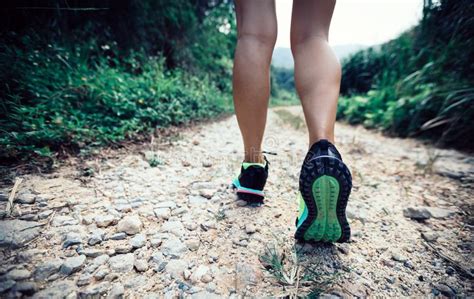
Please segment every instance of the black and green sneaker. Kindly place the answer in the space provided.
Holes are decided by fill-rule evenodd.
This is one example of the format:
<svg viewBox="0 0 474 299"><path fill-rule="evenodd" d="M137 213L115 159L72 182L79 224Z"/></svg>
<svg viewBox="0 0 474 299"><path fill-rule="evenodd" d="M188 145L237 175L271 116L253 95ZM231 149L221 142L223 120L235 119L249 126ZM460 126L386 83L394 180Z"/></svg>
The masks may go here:
<svg viewBox="0 0 474 299"><path fill-rule="evenodd" d="M296 221L296 228L295 238L302 241L347 242L350 237L350 228L346 217L345 212L352 186L352 181L351 174L347 166L343 162L341 156L334 145L327 140L320 140L311 146L302 165L299 182L300 198L299 215Z"/></svg>
<svg viewBox="0 0 474 299"><path fill-rule="evenodd" d="M255 163L243 162L241 167L241 171L239 176L233 180L232 184L237 193L238 198L246 201L250 204L262 204L264 199L264 192L263 190L267 180L268 176L268 161L264 156L265 163Z"/></svg>

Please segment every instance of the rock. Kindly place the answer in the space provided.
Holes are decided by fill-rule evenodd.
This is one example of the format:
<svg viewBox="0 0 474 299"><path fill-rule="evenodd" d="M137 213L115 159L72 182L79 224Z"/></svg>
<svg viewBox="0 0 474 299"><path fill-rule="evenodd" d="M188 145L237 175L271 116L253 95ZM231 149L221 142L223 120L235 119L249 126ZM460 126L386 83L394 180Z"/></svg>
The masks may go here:
<svg viewBox="0 0 474 299"><path fill-rule="evenodd" d="M202 166L207 168L212 166L212 162L208 161L203 161L202 164Z"/></svg>
<svg viewBox="0 0 474 299"><path fill-rule="evenodd" d="M163 224L160 229L161 232L171 233L179 237L185 234L185 229L181 221L168 221L164 223Z"/></svg>
<svg viewBox="0 0 474 299"><path fill-rule="evenodd" d="M27 279L31 277L31 272L25 269L13 269L6 274L6 278L9 279L11 279L16 281L23 280Z"/></svg>
<svg viewBox="0 0 474 299"><path fill-rule="evenodd" d="M144 286L148 283L148 278L144 275L139 275L137 276L131 277L131 278L124 281L124 287L128 289L138 289Z"/></svg>
<svg viewBox="0 0 474 299"><path fill-rule="evenodd" d="M438 219L443 219L448 218L456 214L456 211L452 209L447 208L431 207L427 207L427 209L432 217Z"/></svg>
<svg viewBox="0 0 474 299"><path fill-rule="evenodd" d="M109 270L106 266L102 266L95 272L94 277L96 280L100 280L104 279L108 274L109 276Z"/></svg>
<svg viewBox="0 0 474 299"><path fill-rule="evenodd" d="M51 225L54 227L60 227L79 224L79 221L70 216L64 215L56 215L51 222Z"/></svg>
<svg viewBox="0 0 474 299"><path fill-rule="evenodd" d="M343 243L344 244L339 244L337 247L338 250L342 253L346 255L349 254L350 250L349 246L348 245Z"/></svg>
<svg viewBox="0 0 474 299"><path fill-rule="evenodd" d="M171 238L166 240L165 240L161 246L162 252L166 255L174 258L178 258L182 255L187 252L187 246L177 238Z"/></svg>
<svg viewBox="0 0 474 299"><path fill-rule="evenodd" d="M128 244L123 244L125 245L120 245L115 247L115 253L119 254L123 254L130 253L133 249L132 245Z"/></svg>
<svg viewBox="0 0 474 299"><path fill-rule="evenodd" d="M408 258L400 253L400 252L395 251L393 252L392 253L392 259L399 262L404 262L408 260Z"/></svg>
<svg viewBox="0 0 474 299"><path fill-rule="evenodd" d="M157 272L161 272L165 267L167 263L166 262L164 256L161 252L156 252L155 254L154 252L150 258L149 262L152 266L156 273Z"/></svg>
<svg viewBox="0 0 474 299"><path fill-rule="evenodd" d="M243 200L236 200L235 202L238 207L242 207L247 206L247 201Z"/></svg>
<svg viewBox="0 0 474 299"><path fill-rule="evenodd" d="M117 272L128 272L132 270L134 266L134 256L131 252L127 254L121 254L111 257L108 261L108 263L112 271Z"/></svg>
<svg viewBox="0 0 474 299"><path fill-rule="evenodd" d="M170 274L173 279L179 279L183 278L183 274L185 269L187 269L187 264L184 260L173 259L167 263L166 268L165 266L165 271Z"/></svg>
<svg viewBox="0 0 474 299"><path fill-rule="evenodd" d="M53 284L45 289L38 292L32 297L33 299L54 298L76 298L76 292L77 288L73 281L58 281L57 282Z"/></svg>
<svg viewBox="0 0 474 299"><path fill-rule="evenodd" d="M248 234L252 234L256 232L257 230L255 225L251 224L246 224L245 227L245 232Z"/></svg>
<svg viewBox="0 0 474 299"><path fill-rule="evenodd" d="M159 208L166 208L173 209L177 207L176 203L173 201L165 201L157 203L154 207L158 209Z"/></svg>
<svg viewBox="0 0 474 299"><path fill-rule="evenodd" d="M36 195L29 193L25 193L27 194L22 194L17 198L15 202L17 202L21 204L34 204L36 200Z"/></svg>
<svg viewBox="0 0 474 299"><path fill-rule="evenodd" d="M45 219L49 217L53 212L53 210L47 210L43 211L39 213L38 214L38 218L41 219Z"/></svg>
<svg viewBox="0 0 474 299"><path fill-rule="evenodd" d="M183 207L178 208L174 209L171 213L172 216L176 216L187 213L188 212L187 208Z"/></svg>
<svg viewBox="0 0 474 299"><path fill-rule="evenodd" d="M191 276L192 272L187 269L185 271L184 269L183 276L185 280L189 280Z"/></svg>
<svg viewBox="0 0 474 299"><path fill-rule="evenodd" d="M140 248L144 246L145 246L146 242L146 236L143 234L138 234L131 239L130 238L129 244L134 248Z"/></svg>
<svg viewBox="0 0 474 299"><path fill-rule="evenodd" d="M160 246L162 243L162 239L158 238L154 238L150 240L150 242L151 246L155 248Z"/></svg>
<svg viewBox="0 0 474 299"><path fill-rule="evenodd" d="M189 231L193 231L197 229L198 228L198 224L194 222L189 222L191 223L185 223L185 228L189 230Z"/></svg>
<svg viewBox="0 0 474 299"><path fill-rule="evenodd" d="M89 273L83 273L78 279L76 283L78 287L79 286L84 286L90 284L90 283L92 279L92 275Z"/></svg>
<svg viewBox="0 0 474 299"><path fill-rule="evenodd" d="M67 233L64 239L63 246L63 248L67 248L74 245L78 245L82 243L82 239L80 235L80 234L74 232L70 232L68 233Z"/></svg>
<svg viewBox="0 0 474 299"><path fill-rule="evenodd" d="M424 240L428 242L433 242L437 240L439 236L439 234L435 232L425 232L421 233L421 235Z"/></svg>
<svg viewBox="0 0 474 299"><path fill-rule="evenodd" d="M103 241L105 235L105 231L101 229L97 229L92 231L90 236L88 240L88 245L93 246L99 244Z"/></svg>
<svg viewBox="0 0 474 299"><path fill-rule="evenodd" d="M123 232L119 232L119 233L114 234L107 239L114 240L123 240L127 238L127 234Z"/></svg>
<svg viewBox="0 0 474 299"><path fill-rule="evenodd" d="M191 297L191 299L218 299L223 297L221 296L211 292L205 291L201 291L194 293ZM239 297L235 297L233 298L237 298Z"/></svg>
<svg viewBox="0 0 474 299"><path fill-rule="evenodd" d="M107 227L116 223L116 218L112 215L108 214L106 215L98 215L94 217L94 220L97 226L98 227L103 228Z"/></svg>
<svg viewBox="0 0 474 299"><path fill-rule="evenodd" d="M14 280L10 279L6 279L4 280L0 280L0 293L2 293L12 288L16 283Z"/></svg>
<svg viewBox="0 0 474 299"><path fill-rule="evenodd" d="M404 266L408 268L413 270L414 269L414 265L413 264L410 260L406 260L404 263Z"/></svg>
<svg viewBox="0 0 474 299"><path fill-rule="evenodd" d="M140 219L137 215L134 215L130 216L126 216L122 219L119 221L117 229L118 229L118 232L124 232L128 234L129 235L133 235L139 233L141 230L143 225Z"/></svg>
<svg viewBox="0 0 474 299"><path fill-rule="evenodd" d="M84 255L78 255L80 256L71 257L66 259L62 265L60 269L61 273L67 276L73 273L78 271L83 267L84 263L86 260L86 256Z"/></svg>
<svg viewBox="0 0 474 299"><path fill-rule="evenodd" d="M207 231L211 229L216 229L217 224L216 221L212 220L208 220L201 224L201 228L205 231Z"/></svg>
<svg viewBox="0 0 474 299"><path fill-rule="evenodd" d="M154 208L154 213L157 218L160 219L168 220L170 218L171 214L171 210L168 208L156 208L155 210Z"/></svg>
<svg viewBox="0 0 474 299"><path fill-rule="evenodd" d="M201 281L205 283L208 283L212 281L213 279L211 275L207 274L206 274L202 276Z"/></svg>
<svg viewBox="0 0 474 299"><path fill-rule="evenodd" d="M188 203L191 205L203 205L207 204L208 200L204 197L199 195L190 195L188 198Z"/></svg>
<svg viewBox="0 0 474 299"><path fill-rule="evenodd" d="M207 199L211 199L215 193L215 190L211 189L203 189L199 190L199 195Z"/></svg>
<svg viewBox="0 0 474 299"><path fill-rule="evenodd" d="M257 265L253 265L245 263L240 262L236 264L236 289L245 289L249 285L255 285L259 283L262 279L263 275L261 271Z"/></svg>
<svg viewBox="0 0 474 299"><path fill-rule="evenodd" d="M120 299L124 297L125 289L123 285L119 283L114 283L112 286L110 291L107 297L107 299Z"/></svg>
<svg viewBox="0 0 474 299"><path fill-rule="evenodd" d="M51 275L56 274L60 269L63 263L63 261L59 259L53 259L45 262L38 266L35 270L33 274L35 280L43 281L48 279Z"/></svg>
<svg viewBox="0 0 474 299"><path fill-rule="evenodd" d="M39 236L41 229L42 225L38 222L18 220L6 220L0 222L0 247L9 247L12 249L16 249L22 247L27 243Z"/></svg>
<svg viewBox="0 0 474 299"><path fill-rule="evenodd" d="M444 219L452 216L457 212L451 209L445 208L432 207L424 206L417 206L415 207L409 207L403 210L403 213L405 217L417 220L426 220L432 217L439 219Z"/></svg>
<svg viewBox="0 0 474 299"><path fill-rule="evenodd" d="M132 206L129 204L118 204L120 205L116 205L115 208L118 211L124 213L133 211L132 210Z"/></svg>
<svg viewBox="0 0 474 299"><path fill-rule="evenodd" d="M30 296L34 294L37 290L38 288L36 283L35 282L27 281L22 281L16 283L13 289L14 291L22 293L24 295Z"/></svg>
<svg viewBox="0 0 474 299"><path fill-rule="evenodd" d="M86 288L87 289L82 289L79 293L79 297L80 299L85 298L102 298L107 292L110 287L110 283L108 282L100 282L102 283L92 285Z"/></svg>
<svg viewBox="0 0 474 299"><path fill-rule="evenodd" d="M199 248L200 244L200 240L196 238L192 238L194 239L190 239L185 242L188 249L192 251L196 251Z"/></svg>
<svg viewBox="0 0 474 299"><path fill-rule="evenodd" d="M103 254L93 259L92 262L88 265L84 271L88 273L91 273L97 270L100 266L104 264L109 260L109 256L105 254Z"/></svg>
<svg viewBox="0 0 474 299"><path fill-rule="evenodd" d="M203 276L207 274L208 274L209 269L210 268L204 265L199 265L193 272L190 278L190 279L193 283L197 283L201 281Z"/></svg>
<svg viewBox="0 0 474 299"><path fill-rule="evenodd" d="M440 283L435 285L435 289L439 291L440 292L445 296L450 297L448 298L453 298L456 296L456 292L450 287L444 284Z"/></svg>
<svg viewBox="0 0 474 299"><path fill-rule="evenodd" d="M134 264L135 269L139 272L143 272L147 271L149 267L147 261L143 259L135 259Z"/></svg>

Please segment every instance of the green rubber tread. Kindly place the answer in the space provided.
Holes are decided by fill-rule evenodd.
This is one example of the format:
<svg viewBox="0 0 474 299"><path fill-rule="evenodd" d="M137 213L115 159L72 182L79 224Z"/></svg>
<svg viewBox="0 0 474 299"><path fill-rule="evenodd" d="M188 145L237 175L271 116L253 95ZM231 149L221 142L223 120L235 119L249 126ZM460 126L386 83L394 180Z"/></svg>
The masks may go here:
<svg viewBox="0 0 474 299"><path fill-rule="evenodd" d="M312 185L312 191L314 200L317 207L318 213L316 218L306 232L303 237L307 240L334 242L341 238L342 230L337 217L337 204L340 188L337 179L331 176L323 175L314 181Z"/></svg>

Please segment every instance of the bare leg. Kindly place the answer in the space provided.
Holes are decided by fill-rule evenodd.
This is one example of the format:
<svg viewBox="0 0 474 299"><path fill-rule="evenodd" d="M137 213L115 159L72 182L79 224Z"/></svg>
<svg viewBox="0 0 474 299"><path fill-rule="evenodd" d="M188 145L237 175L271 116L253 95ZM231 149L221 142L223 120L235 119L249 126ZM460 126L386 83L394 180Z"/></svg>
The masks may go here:
<svg viewBox="0 0 474 299"><path fill-rule="evenodd" d="M270 68L271 58L277 35L277 26L274 0L236 0L236 7L238 34L238 40L234 58L233 79L233 87L234 105L244 144L245 156L243 161L263 163L263 157L261 151L261 145L265 128L270 89Z"/></svg>
<svg viewBox="0 0 474 299"><path fill-rule="evenodd" d="M293 5L291 29L291 47L295 62L295 83L298 94L301 100L308 129L310 146L321 139L327 139L334 143L334 131L341 76L341 68L338 60L328 44L328 32L336 0L294 0Z"/></svg>

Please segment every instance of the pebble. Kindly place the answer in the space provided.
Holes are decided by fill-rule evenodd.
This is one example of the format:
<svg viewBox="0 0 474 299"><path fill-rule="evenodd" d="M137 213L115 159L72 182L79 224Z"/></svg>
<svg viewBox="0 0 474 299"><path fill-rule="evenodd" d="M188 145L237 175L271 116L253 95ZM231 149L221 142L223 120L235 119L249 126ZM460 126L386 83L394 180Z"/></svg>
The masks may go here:
<svg viewBox="0 0 474 299"><path fill-rule="evenodd" d="M150 242L151 246L155 248L160 246L162 243L162 239L158 238L154 238L150 240Z"/></svg>
<svg viewBox="0 0 474 299"><path fill-rule="evenodd" d="M146 236L143 234L137 234L131 239L130 239L129 243L132 247L136 249L145 246L146 242Z"/></svg>
<svg viewBox="0 0 474 299"><path fill-rule="evenodd" d="M113 225L116 220L114 216L110 215L99 215L94 217L94 220L97 226L97 227L104 228Z"/></svg>
<svg viewBox="0 0 474 299"><path fill-rule="evenodd" d="M197 283L201 281L203 276L207 274L208 274L209 269L210 268L204 265L199 265L193 272L191 276L190 275L190 279L193 283Z"/></svg>
<svg viewBox="0 0 474 299"><path fill-rule="evenodd" d="M0 247L8 247L12 249L16 249L22 247L27 243L39 236L42 228L40 223L32 221L28 221L13 219L15 220L8 220L0 221Z"/></svg>
<svg viewBox="0 0 474 299"><path fill-rule="evenodd" d="M27 194L22 194L14 201L22 204L34 204L36 200L36 195L29 193L25 193Z"/></svg>
<svg viewBox="0 0 474 299"><path fill-rule="evenodd" d="M113 283L109 293L107 297L107 299L122 299L125 293L125 289L123 285L119 283Z"/></svg>
<svg viewBox="0 0 474 299"><path fill-rule="evenodd" d="M158 208L154 209L154 214L158 219L162 219L167 220L169 219L171 215L171 211L170 208Z"/></svg>
<svg viewBox="0 0 474 299"><path fill-rule="evenodd" d="M434 288L440 292L445 296L452 298L456 296L456 294L452 288L444 284L440 283L441 284L436 284Z"/></svg>
<svg viewBox="0 0 474 299"><path fill-rule="evenodd" d="M165 268L165 271L170 274L173 279L179 279L183 278L183 273L185 272L183 271L187 269L187 264L185 261L177 259L171 259L167 264Z"/></svg>
<svg viewBox="0 0 474 299"><path fill-rule="evenodd" d="M88 245L93 246L99 244L103 241L105 235L105 231L101 229L97 229L92 231L90 236L88 240Z"/></svg>
<svg viewBox="0 0 474 299"><path fill-rule="evenodd" d="M50 298L77 298L77 288L73 281L69 281L63 280L65 281L58 281L49 286L45 289L38 292L34 294L33 299Z"/></svg>
<svg viewBox="0 0 474 299"><path fill-rule="evenodd" d="M432 242L436 241L439 237L439 234L435 232L425 232L421 233L421 235L424 240L428 242Z"/></svg>
<svg viewBox="0 0 474 299"><path fill-rule="evenodd" d="M235 268L236 274L235 276L236 278L235 284L237 289L244 289L248 286L252 285L256 285L263 280L263 274L257 265L253 265L241 262L237 263Z"/></svg>
<svg viewBox="0 0 474 299"><path fill-rule="evenodd" d="M56 227L61 227L66 226L75 225L79 224L79 221L70 216L62 215L56 215L51 222L51 226Z"/></svg>
<svg viewBox="0 0 474 299"><path fill-rule="evenodd" d="M43 281L46 280L52 275L58 272L60 269L63 263L63 261L59 259L53 259L45 262L36 267L36 268L33 274L35 280Z"/></svg>
<svg viewBox="0 0 474 299"><path fill-rule="evenodd" d="M144 272L148 270L149 266L145 259L135 259L134 264L135 269L139 272Z"/></svg>
<svg viewBox="0 0 474 299"><path fill-rule="evenodd" d="M37 291L38 287L36 283L35 282L27 281L20 281L22 282L17 282L14 287L14 291L22 293L23 295L30 296L34 294Z"/></svg>
<svg viewBox="0 0 474 299"><path fill-rule="evenodd" d="M236 204L238 207L242 207L247 206L247 202L244 200L236 200Z"/></svg>
<svg viewBox="0 0 474 299"><path fill-rule="evenodd" d="M92 275L89 273L83 273L78 279L76 283L78 287L79 286L84 286L90 284L90 283L92 279Z"/></svg>
<svg viewBox="0 0 474 299"><path fill-rule="evenodd" d="M31 271L29 271L25 269L13 269L6 274L6 278L9 279L16 280L14 281L23 280L30 278L32 274Z"/></svg>
<svg viewBox="0 0 474 299"><path fill-rule="evenodd" d="M164 223L163 224L160 229L160 232L171 233L179 237L183 236L185 233L185 229L181 221L168 221Z"/></svg>
<svg viewBox="0 0 474 299"><path fill-rule="evenodd" d="M160 202L156 204L155 203L155 208L164 208L175 209L177 206L175 202L173 201L162 201L164 202Z"/></svg>
<svg viewBox="0 0 474 299"><path fill-rule="evenodd" d="M208 199L202 196L198 195L190 195L188 198L188 203L191 205L204 205L208 203Z"/></svg>
<svg viewBox="0 0 474 299"><path fill-rule="evenodd" d="M200 240L196 238L192 238L194 239L190 239L185 242L189 250L194 251L195 251L199 248L200 244Z"/></svg>
<svg viewBox="0 0 474 299"><path fill-rule="evenodd" d="M163 254L164 254L173 258L177 258L181 257L184 253L186 253L188 249L186 245L181 241L177 238L171 238L166 240L162 243L161 247Z"/></svg>
<svg viewBox="0 0 474 299"><path fill-rule="evenodd" d="M392 252L392 259L399 262L404 262L408 260L408 258L400 253L401 252Z"/></svg>
<svg viewBox="0 0 474 299"><path fill-rule="evenodd" d="M425 208L427 207L408 207L403 210L403 215L408 218L416 220L421 220L421 221L429 219L431 216L431 215L427 209Z"/></svg>
<svg viewBox="0 0 474 299"><path fill-rule="evenodd" d="M104 279L108 274L109 276L109 269L104 266L100 266L96 272L95 271L94 277L96 280L100 280Z"/></svg>
<svg viewBox="0 0 474 299"><path fill-rule="evenodd" d="M208 161L204 161L203 163L202 161L202 166L207 168L212 166L212 162Z"/></svg>
<svg viewBox="0 0 474 299"><path fill-rule="evenodd" d="M199 190L199 195L207 199L211 199L215 193L215 190L211 189L203 189Z"/></svg>
<svg viewBox="0 0 474 299"><path fill-rule="evenodd" d="M118 227L117 225L118 232L124 232L129 235L133 235L139 233L141 230L143 225L138 215L133 215L131 216L126 216L118 222Z"/></svg>
<svg viewBox="0 0 474 299"><path fill-rule="evenodd" d="M110 236L108 239L113 240L123 240L127 238L127 234L123 232L118 232L120 233L116 233Z"/></svg>
<svg viewBox="0 0 474 299"><path fill-rule="evenodd" d="M112 257L108 260L108 263L112 271L117 272L128 272L132 270L134 266L134 256L131 252L126 254L122 254L116 255Z"/></svg>
<svg viewBox="0 0 474 299"><path fill-rule="evenodd" d="M86 256L84 255L78 255L80 256L71 257L66 259L62 265L60 269L61 273L67 276L78 271L83 268L84 263L86 260Z"/></svg>
<svg viewBox="0 0 474 299"><path fill-rule="evenodd" d="M0 281L0 293L4 292L12 288L16 283L14 280L9 279L5 279Z"/></svg>
<svg viewBox="0 0 474 299"><path fill-rule="evenodd" d="M82 243L82 239L80 235L80 234L73 232L69 232L65 237L63 245L63 248L67 248L74 245L78 245Z"/></svg>
<svg viewBox="0 0 474 299"><path fill-rule="evenodd" d="M46 210L38 213L38 217L40 220L48 218L53 212L53 210Z"/></svg>
<svg viewBox="0 0 474 299"><path fill-rule="evenodd" d="M248 234L252 234L256 232L257 230L256 226L252 224L246 224L245 227L245 232Z"/></svg>

